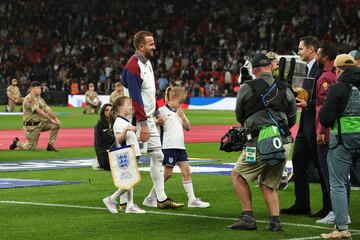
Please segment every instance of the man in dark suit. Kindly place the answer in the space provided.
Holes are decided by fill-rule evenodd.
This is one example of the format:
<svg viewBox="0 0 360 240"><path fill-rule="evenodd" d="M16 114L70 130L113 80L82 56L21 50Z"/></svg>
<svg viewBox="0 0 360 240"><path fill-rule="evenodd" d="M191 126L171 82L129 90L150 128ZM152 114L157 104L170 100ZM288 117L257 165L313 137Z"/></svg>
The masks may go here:
<svg viewBox="0 0 360 240"><path fill-rule="evenodd" d="M306 68L306 77L303 83L303 88L308 91L309 95L308 101L297 99L297 106L302 108L299 130L295 142L293 156L295 191L296 200L294 205L286 209L281 209L281 213L292 215L311 215L309 184L309 166L312 161L318 173L322 189L323 203L323 208L318 212L311 216L324 218L331 209L331 203L325 188L324 180L318 159L317 150L315 119L316 113L315 109L316 93L315 95L316 82L322 72L316 60L316 54L319 46L319 42L317 38L312 36L308 36L300 39L298 54L299 54L301 59L307 63Z"/></svg>

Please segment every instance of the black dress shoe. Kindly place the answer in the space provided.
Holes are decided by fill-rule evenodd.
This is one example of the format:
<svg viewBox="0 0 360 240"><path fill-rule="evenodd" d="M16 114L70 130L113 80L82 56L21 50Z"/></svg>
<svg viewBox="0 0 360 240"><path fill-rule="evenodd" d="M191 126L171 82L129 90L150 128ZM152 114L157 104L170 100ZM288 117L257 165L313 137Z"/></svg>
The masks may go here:
<svg viewBox="0 0 360 240"><path fill-rule="evenodd" d="M47 149L47 151L52 151L57 152L58 150L53 147L55 146L51 146L53 145L48 144Z"/></svg>
<svg viewBox="0 0 360 240"><path fill-rule="evenodd" d="M310 217L317 218L321 218L321 219L327 216L330 211L329 210L321 209L321 210L314 214L310 215Z"/></svg>
<svg viewBox="0 0 360 240"><path fill-rule="evenodd" d="M301 208L295 205L294 205L289 208L285 209L281 209L280 212L281 214L292 215L310 215L311 213L311 209L309 208Z"/></svg>

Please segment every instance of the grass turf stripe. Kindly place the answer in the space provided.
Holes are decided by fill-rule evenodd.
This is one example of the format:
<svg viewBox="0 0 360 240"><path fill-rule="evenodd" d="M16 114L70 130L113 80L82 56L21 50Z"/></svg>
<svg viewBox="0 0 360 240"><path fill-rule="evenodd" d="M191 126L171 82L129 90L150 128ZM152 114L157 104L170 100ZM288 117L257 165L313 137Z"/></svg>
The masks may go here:
<svg viewBox="0 0 360 240"><path fill-rule="evenodd" d="M30 202L14 201L0 201L0 203L5 204L9 204L30 205L42 206L55 207L76 208L83 209L104 210L108 211L107 208L99 207L84 206L76 205L59 204L43 203ZM212 219L223 220L229 220L234 221L238 219L236 218L232 218L216 216L202 215L192 214L180 213L168 212L150 211L146 211L147 213L154 214L162 215L179 216L189 217L200 218ZM290 226L309 228L325 230L330 230L334 229L332 227L328 227L313 225L302 224L292 223L282 222L283 225ZM268 221L261 220L257 220L258 223L268 223ZM360 230L351 230L356 232L360 234Z"/></svg>

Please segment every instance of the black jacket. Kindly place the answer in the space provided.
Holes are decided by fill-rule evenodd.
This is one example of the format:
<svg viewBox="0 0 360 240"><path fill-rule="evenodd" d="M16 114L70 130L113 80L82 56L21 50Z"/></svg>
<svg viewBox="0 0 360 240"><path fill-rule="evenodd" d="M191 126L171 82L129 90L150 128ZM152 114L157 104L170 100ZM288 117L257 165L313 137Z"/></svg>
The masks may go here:
<svg viewBox="0 0 360 240"><path fill-rule="evenodd" d="M311 99L309 99L308 103L308 107L302 110L300 118L299 131L300 131L305 135L316 135L316 119L315 121L316 116L316 112L315 108L316 102L316 82L321 75L323 70L319 67L318 62L315 62L310 71L309 75L309 79L304 80L303 88L307 90L312 88L312 91L310 95Z"/></svg>
<svg viewBox="0 0 360 240"><path fill-rule="evenodd" d="M102 116L94 128L94 142L95 150L100 167L106 170L110 170L108 155L107 151L115 141L115 137L111 128L107 120L103 117Z"/></svg>
<svg viewBox="0 0 360 240"><path fill-rule="evenodd" d="M327 96L319 114L320 123L325 127L333 127L335 122L337 118L341 117L345 109L349 96L351 89L350 84L357 87L360 87L360 69L356 67L351 67L346 69L339 77L336 84L330 87Z"/></svg>

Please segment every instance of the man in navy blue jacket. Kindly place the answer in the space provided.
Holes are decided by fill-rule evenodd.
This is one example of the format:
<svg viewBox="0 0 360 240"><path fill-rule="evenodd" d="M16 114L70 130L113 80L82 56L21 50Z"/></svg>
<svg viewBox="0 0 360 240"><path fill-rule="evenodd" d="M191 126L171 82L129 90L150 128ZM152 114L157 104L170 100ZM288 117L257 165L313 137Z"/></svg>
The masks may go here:
<svg viewBox="0 0 360 240"><path fill-rule="evenodd" d="M289 208L285 209L281 209L281 213L292 215L307 215L311 214L310 201L309 180L309 176L308 172L310 163L312 161L319 175L322 190L323 204L323 208L318 212L311 216L323 218L331 211L331 204L329 199L319 163L317 152L316 131L315 119L316 115L315 107L316 101L316 93L315 95L316 82L322 73L322 71L319 67L316 58L317 50L319 46L319 42L317 38L312 36L308 36L300 39L298 54L299 54L301 59L307 63L306 68L306 77L303 84L303 88L309 92L309 100L305 101L297 98L297 106L302 108L299 130L295 142L293 156L294 177L295 187L295 204Z"/></svg>

